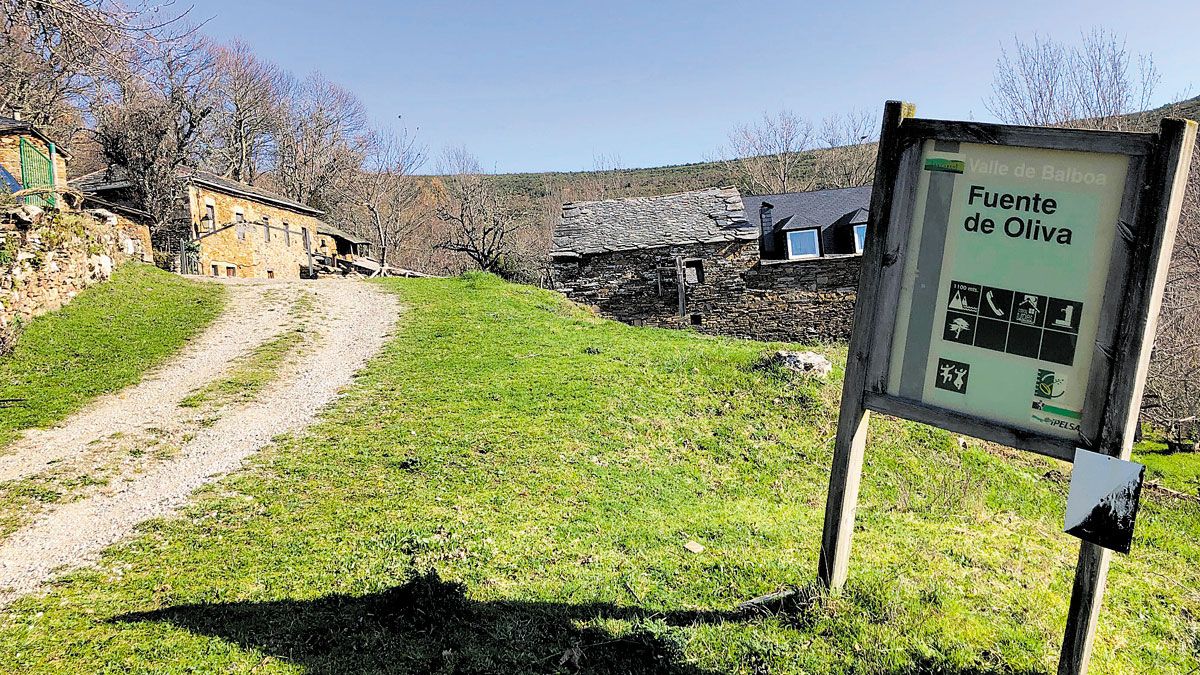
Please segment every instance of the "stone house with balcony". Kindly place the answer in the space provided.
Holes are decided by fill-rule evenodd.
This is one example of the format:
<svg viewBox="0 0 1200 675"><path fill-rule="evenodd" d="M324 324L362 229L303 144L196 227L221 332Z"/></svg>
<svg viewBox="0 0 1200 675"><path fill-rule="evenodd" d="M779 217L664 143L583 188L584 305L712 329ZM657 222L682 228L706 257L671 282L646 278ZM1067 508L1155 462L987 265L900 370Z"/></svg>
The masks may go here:
<svg viewBox="0 0 1200 675"><path fill-rule="evenodd" d="M45 135L31 123L8 117L0 117L0 191L15 193L21 190L54 187L62 189L67 187L67 165L70 159L70 154ZM26 203L42 206L63 206L58 203L59 197L52 193L26 197Z"/></svg>
<svg viewBox="0 0 1200 675"><path fill-rule="evenodd" d="M760 339L809 342L846 339L852 324L870 187L742 198L734 187L721 187L653 197L569 203L564 205L551 254L553 286L575 301L595 306L605 315L631 324L690 329L712 334Z"/></svg>
<svg viewBox="0 0 1200 675"><path fill-rule="evenodd" d="M180 172L180 213L174 224L155 236L154 247L162 263L180 273L225 277L293 279L315 276L324 263L326 254L332 250L334 259L349 265L358 262L368 242L350 236L321 220L322 211L257 186L252 186L200 170L185 169ZM129 207L134 202L130 182L119 168L110 168L80 178L74 183L89 198Z"/></svg>

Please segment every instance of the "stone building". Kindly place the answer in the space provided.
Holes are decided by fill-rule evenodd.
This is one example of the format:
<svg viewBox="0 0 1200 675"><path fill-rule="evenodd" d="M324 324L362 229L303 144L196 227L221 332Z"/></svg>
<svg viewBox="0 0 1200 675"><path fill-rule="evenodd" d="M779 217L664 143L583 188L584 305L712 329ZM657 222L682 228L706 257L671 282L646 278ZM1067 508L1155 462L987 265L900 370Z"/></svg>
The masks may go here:
<svg viewBox="0 0 1200 675"><path fill-rule="evenodd" d="M30 123L7 117L0 117L0 190L11 193L27 189L54 187L64 189L67 185L67 163L70 159L70 154L56 144ZM60 206L58 194L48 193L43 195L30 196L25 199L26 203L42 206Z"/></svg>
<svg viewBox="0 0 1200 675"><path fill-rule="evenodd" d="M861 235L871 188L741 198L736 189L728 186L655 197L569 203L564 206L551 255L555 287L575 301L596 306L604 314L627 323L675 328L688 327L706 333L759 339L812 342L847 338L851 327L861 259ZM747 201L752 205L753 222L747 217Z"/></svg>
<svg viewBox="0 0 1200 675"><path fill-rule="evenodd" d="M355 236L326 223L319 223L315 247L315 259L321 272L336 274L356 273L368 275L376 273L380 270L379 264L369 257L371 252L371 242L363 238Z"/></svg>
<svg viewBox="0 0 1200 675"><path fill-rule="evenodd" d="M322 211L264 189L198 170L184 169L179 174L181 188L180 213L175 222L157 232L153 243L160 264L183 273L233 277L290 279L315 276L324 254L320 247L322 243L340 253L343 261L355 261L364 241L356 239L353 244L339 243L339 239L350 236L320 220ZM110 168L76 179L75 184L90 199L103 199L110 203L129 206L135 202L129 180L120 169Z"/></svg>

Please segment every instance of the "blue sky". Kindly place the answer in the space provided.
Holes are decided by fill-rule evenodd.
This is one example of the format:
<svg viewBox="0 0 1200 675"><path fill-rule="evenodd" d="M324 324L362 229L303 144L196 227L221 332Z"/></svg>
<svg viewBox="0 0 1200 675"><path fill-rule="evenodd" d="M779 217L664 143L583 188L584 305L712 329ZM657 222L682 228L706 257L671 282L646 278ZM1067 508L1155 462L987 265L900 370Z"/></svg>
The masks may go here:
<svg viewBox="0 0 1200 675"><path fill-rule="evenodd" d="M590 170L597 155L616 156L625 167L686 163L711 158L733 126L784 107L816 120L835 112L879 108L888 97L914 101L922 117L990 120L983 104L1002 42L1039 33L1068 41L1097 25L1124 34L1132 51L1152 52L1162 76L1155 102L1166 102L1183 93L1200 94L1199 1L1159 2L1153 11L1138 3L1095 0L1088 2L865 2L859 3L626 1L421 2L194 0L193 17L211 19L204 30L218 39L241 37L262 55L301 76L315 69L360 95L377 125L406 125L434 153L444 145L465 145L489 168L502 171Z"/></svg>

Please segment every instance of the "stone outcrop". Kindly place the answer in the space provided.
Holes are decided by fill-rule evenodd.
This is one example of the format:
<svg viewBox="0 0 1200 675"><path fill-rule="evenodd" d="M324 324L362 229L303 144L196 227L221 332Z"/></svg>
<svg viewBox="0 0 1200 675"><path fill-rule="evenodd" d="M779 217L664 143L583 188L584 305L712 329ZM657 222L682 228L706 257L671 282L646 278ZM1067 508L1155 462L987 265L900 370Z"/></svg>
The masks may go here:
<svg viewBox="0 0 1200 675"><path fill-rule="evenodd" d="M765 357L759 365L763 368L781 368L802 375L819 379L826 379L832 371L832 364L826 357L811 351L798 351L778 350Z"/></svg>

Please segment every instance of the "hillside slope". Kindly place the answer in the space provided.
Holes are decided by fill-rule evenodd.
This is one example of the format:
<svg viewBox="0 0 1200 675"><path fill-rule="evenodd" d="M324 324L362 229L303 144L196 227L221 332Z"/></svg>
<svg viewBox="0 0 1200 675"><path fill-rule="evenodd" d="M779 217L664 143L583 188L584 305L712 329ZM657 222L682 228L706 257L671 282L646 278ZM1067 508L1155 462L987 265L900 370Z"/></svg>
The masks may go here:
<svg viewBox="0 0 1200 675"><path fill-rule="evenodd" d="M111 280L86 290L63 309L35 318L22 334L13 353L0 356L0 408L0 448L23 429L54 424L99 395L115 391L137 381L145 371L167 359L215 318L223 306L224 288L192 281L148 265L128 264L118 269Z"/></svg>
<svg viewBox="0 0 1200 675"><path fill-rule="evenodd" d="M1068 466L972 441L962 450L952 435L884 418L873 422L849 586L841 597L826 597L812 590L841 374L819 384L753 367L769 345L633 327L598 319L551 293L476 275L456 279L386 280L409 308L394 340L316 427L282 442L257 465L207 491L183 517L162 522L107 555L98 570L67 577L45 597L21 601L0 624L0 672L459 672L980 674L1054 672L1078 544L1061 532ZM1113 561L1091 673L1192 673L1200 656L1200 507L1151 495L1143 506L1133 554ZM802 586L802 599L769 616L737 613L737 603L791 584Z"/></svg>

